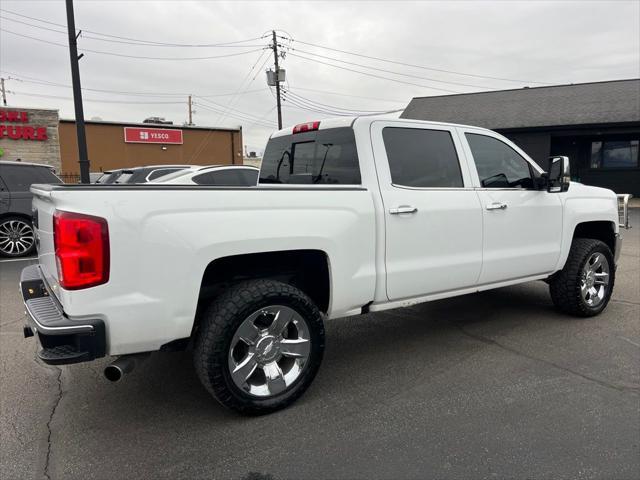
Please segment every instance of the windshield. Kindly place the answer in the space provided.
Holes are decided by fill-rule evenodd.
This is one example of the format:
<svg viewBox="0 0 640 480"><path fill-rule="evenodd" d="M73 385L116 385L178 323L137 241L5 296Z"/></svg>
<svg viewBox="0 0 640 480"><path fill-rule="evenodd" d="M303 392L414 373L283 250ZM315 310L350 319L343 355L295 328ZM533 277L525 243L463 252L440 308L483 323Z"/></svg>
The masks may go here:
<svg viewBox="0 0 640 480"><path fill-rule="evenodd" d="M273 138L269 142L264 153L260 174L259 183L306 184L361 184L361 179L357 152L353 130L348 127L343 127L295 134Z"/></svg>

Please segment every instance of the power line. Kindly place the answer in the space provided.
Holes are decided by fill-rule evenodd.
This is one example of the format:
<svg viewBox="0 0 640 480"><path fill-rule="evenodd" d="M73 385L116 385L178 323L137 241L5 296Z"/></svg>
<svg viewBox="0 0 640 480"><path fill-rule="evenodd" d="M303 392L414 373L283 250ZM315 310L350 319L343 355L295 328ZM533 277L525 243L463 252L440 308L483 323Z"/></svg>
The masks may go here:
<svg viewBox="0 0 640 480"><path fill-rule="evenodd" d="M252 114L235 109L229 109L232 111L227 115L229 116L246 121L255 121L260 120L258 117ZM225 112L224 106L211 102L212 104L206 101L204 102L199 102L194 103L204 109L220 114ZM272 122L264 121L261 123L270 123Z"/></svg>
<svg viewBox="0 0 640 480"><path fill-rule="evenodd" d="M364 99L382 101L386 102L401 103L406 102L406 100L396 100L365 96L341 93L331 91L315 89L303 87L295 86L295 90L301 90L314 92L327 94L332 95L341 96Z"/></svg>
<svg viewBox="0 0 640 480"><path fill-rule="evenodd" d="M348 71L349 71L371 77L395 82L418 87L447 92L448 93L464 93L458 91L446 89L409 82L392 78L352 69L344 66L336 65L300 55L290 52L288 55L298 58L305 59L305 60L318 63Z"/></svg>
<svg viewBox="0 0 640 480"><path fill-rule="evenodd" d="M263 120L268 116L275 110L277 106L275 105L272 107L266 112L261 116L260 115L260 120ZM257 121L251 124L246 127L247 129L252 127L259 123ZM269 127L272 128L274 127Z"/></svg>
<svg viewBox="0 0 640 480"><path fill-rule="evenodd" d="M114 43L139 46L162 47L177 47L175 46L186 47L183 45L163 45L144 43L122 40L117 40L105 38L102 38L82 33L81 38L86 39ZM63 31L30 23L0 15L0 19L2 19L39 29L53 32L65 35L67 35L67 33ZM235 48L256 47L261 47L265 45L243 45L235 44L238 42L232 42L228 44L214 44L206 46L208 47ZM188 48L192 47L186 46Z"/></svg>
<svg viewBox="0 0 640 480"><path fill-rule="evenodd" d="M294 97L290 95L288 91L283 93L284 99L293 105L311 111L331 116L357 116L356 114L344 111L337 111L331 110L318 106L309 103L303 100Z"/></svg>
<svg viewBox="0 0 640 480"><path fill-rule="evenodd" d="M356 112L340 111L332 110L315 105L285 93L284 96L285 100L301 108L331 116L341 116L349 117L366 115L370 115L374 112L368 113ZM381 112L375 112L378 113L383 113Z"/></svg>
<svg viewBox="0 0 640 480"><path fill-rule="evenodd" d="M360 67L391 74L434 82L476 88L485 89L491 89L495 87L490 87L479 85L448 81L440 80L428 77L425 77L384 69L348 61L315 53L293 48L293 50L306 54L346 64Z"/></svg>
<svg viewBox="0 0 640 480"><path fill-rule="evenodd" d="M155 46L178 47L192 47L196 48L217 47L221 47L264 39L264 36L229 42L210 44L187 44L163 42L139 39L103 33L86 29L81 29L85 32L100 36L136 42L142 45ZM21 14L8 10L0 8L0 11L13 15L47 24L66 28L66 25L49 21L42 19Z"/></svg>
<svg viewBox="0 0 640 480"><path fill-rule="evenodd" d="M243 80L239 84L236 94L232 97L227 106L230 109L233 104L234 106L237 98L241 93L240 92L242 88L248 89L253 81L256 77L254 76L249 83L245 87L244 85L251 75L251 74L267 51L268 50L264 50L258 57L247 73ZM219 121L221 122L224 121L227 116L225 113ZM266 56L268 59L268 54Z"/></svg>
<svg viewBox="0 0 640 480"><path fill-rule="evenodd" d="M226 108L227 109L231 111L240 113L249 117L251 117L258 118L254 115L235 108L228 107L224 105L214 102L212 100L204 99L200 98L202 97L196 97L198 98L202 101L203 101L205 105L209 105L210 107L219 109L224 112Z"/></svg>
<svg viewBox="0 0 640 480"><path fill-rule="evenodd" d="M228 116L244 122L251 122L256 123L266 128L274 128L274 124L270 124L265 121L258 121L258 119L254 117L250 117L237 113L229 113ZM219 114L224 112L222 110L200 103L195 103L198 107L211 112Z"/></svg>
<svg viewBox="0 0 640 480"><path fill-rule="evenodd" d="M289 89L285 91L290 95L288 96L293 96L296 100L306 102L319 108L326 108L326 109L358 115L359 114L377 114L384 113L384 111L376 110L377 111L367 110L350 109L322 103L305 97L300 95L296 94Z"/></svg>
<svg viewBox="0 0 640 480"><path fill-rule="evenodd" d="M138 101L118 100L104 99L84 98L83 101L101 103L128 104L184 104L184 101ZM7 93L18 95L23 95L33 97L48 98L55 99L74 100L70 97L53 95L41 94L11 90L7 90Z"/></svg>
<svg viewBox="0 0 640 480"><path fill-rule="evenodd" d="M248 113L233 109L234 111L228 112L228 116L232 116L233 117L238 118L242 117L243 120L256 121L261 120L257 116ZM210 105L206 103L201 103L199 102L195 104L204 108L217 113L222 113L226 111L218 107ZM262 121L262 123L268 123L272 126L273 124L268 121Z"/></svg>
<svg viewBox="0 0 640 480"><path fill-rule="evenodd" d="M356 115L339 114L325 111L302 105L298 103L294 100L290 98L285 95L285 101L284 106L291 106L303 110L321 114L327 116L331 117L340 116L354 116Z"/></svg>
<svg viewBox="0 0 640 480"><path fill-rule="evenodd" d="M82 91L87 91L103 93L108 93L126 96L157 97L183 97L190 94L186 92L178 93L164 93L123 91L82 87ZM15 80L21 82L49 86L64 88L72 88L72 86L70 85L58 83L3 70L0 71L10 76L6 80ZM225 97L235 95L235 92L229 92L229 93L198 95L199 97L204 98ZM246 91L241 94L246 94L265 91L265 89L255 89Z"/></svg>
<svg viewBox="0 0 640 480"><path fill-rule="evenodd" d="M291 91L290 87L288 90L289 94L307 101L318 104L318 105L332 108L342 110L365 113L380 113L380 110L367 110L357 109L338 107L313 100L303 96Z"/></svg>
<svg viewBox="0 0 640 480"><path fill-rule="evenodd" d="M551 83L537 81L516 79L468 73L425 66L396 61L388 59L352 52L303 41L295 39L290 39L286 37L279 37L281 38L306 45L360 57L400 65L445 73L478 78L507 81L521 83L531 83L547 85L551 85Z"/></svg>
<svg viewBox="0 0 640 480"><path fill-rule="evenodd" d="M82 48L81 50L84 52L135 59L158 60L175 60L179 61L194 60L207 60L221 58L238 56L253 53L264 49L265 48L254 49L242 52L233 53L214 56L194 57L158 57L140 56L123 54L112 52L108 52ZM26 38L44 43L63 47L67 49L67 45L27 35L22 34L4 29L0 28L0 31L21 37Z"/></svg>

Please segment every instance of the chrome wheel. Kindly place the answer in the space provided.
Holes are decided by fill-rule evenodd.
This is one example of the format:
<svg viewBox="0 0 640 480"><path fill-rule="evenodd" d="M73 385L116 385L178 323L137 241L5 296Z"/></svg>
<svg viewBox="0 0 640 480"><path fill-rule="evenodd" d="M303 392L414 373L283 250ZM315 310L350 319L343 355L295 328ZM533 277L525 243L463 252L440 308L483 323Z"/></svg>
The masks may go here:
<svg viewBox="0 0 640 480"><path fill-rule="evenodd" d="M35 238L32 226L26 221L14 218L3 221L0 225L0 253L9 256L19 256L24 254L31 250L34 244Z"/></svg>
<svg viewBox="0 0 640 480"><path fill-rule="evenodd" d="M267 397L276 395L287 389L298 379L305 368L311 352L311 342L308 324L296 311L286 306L275 305L263 308L253 313L241 323L232 339L228 357L228 365L232 380L243 392L259 397Z"/></svg>
<svg viewBox="0 0 640 480"><path fill-rule="evenodd" d="M581 278L581 294L584 301L589 307L597 307L605 298L609 284L610 272L609 267L609 263L605 255L599 252L594 252L588 259L583 268Z"/></svg>

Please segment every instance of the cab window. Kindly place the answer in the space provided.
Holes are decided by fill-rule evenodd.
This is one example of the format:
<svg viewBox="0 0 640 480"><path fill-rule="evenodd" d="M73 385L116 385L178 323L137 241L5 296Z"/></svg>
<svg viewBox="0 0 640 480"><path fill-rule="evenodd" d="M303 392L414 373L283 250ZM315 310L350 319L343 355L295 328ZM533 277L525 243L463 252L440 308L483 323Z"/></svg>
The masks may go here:
<svg viewBox="0 0 640 480"><path fill-rule="evenodd" d="M481 186L485 188L533 188L534 184L532 170L529 162L511 147L498 139L484 135L467 133L466 137L477 169Z"/></svg>
<svg viewBox="0 0 640 480"><path fill-rule="evenodd" d="M463 180L459 161L450 131L409 128L387 127L383 129L383 138L388 159L392 181L394 185L421 188L458 188L463 187Z"/></svg>
<svg viewBox="0 0 640 480"><path fill-rule="evenodd" d="M313 131L272 138L266 148L261 166L259 183L298 184L319 184L352 185L361 183L359 163L353 130L347 127L340 127L323 130Z"/></svg>

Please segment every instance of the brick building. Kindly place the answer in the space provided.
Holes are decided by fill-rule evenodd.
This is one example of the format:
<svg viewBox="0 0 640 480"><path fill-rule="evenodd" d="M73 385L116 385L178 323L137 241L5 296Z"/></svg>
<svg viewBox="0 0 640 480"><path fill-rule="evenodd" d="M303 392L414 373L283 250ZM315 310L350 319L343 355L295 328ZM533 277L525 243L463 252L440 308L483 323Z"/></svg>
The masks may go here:
<svg viewBox="0 0 640 480"><path fill-rule="evenodd" d="M228 129L194 126L159 125L146 123L124 123L92 120L85 122L88 152L92 172L146 165L171 164L205 165L218 164L242 164L242 128ZM79 174L77 142L75 120L61 119L59 125L60 141L61 173L68 175ZM168 139L154 139L154 134ZM129 136L124 132L129 131ZM133 132L135 138L131 138Z"/></svg>
<svg viewBox="0 0 640 480"><path fill-rule="evenodd" d="M215 164L243 164L242 147L243 143L241 127L231 129L194 126L180 126L169 124L131 123L99 121L85 121L90 170L94 172L147 165L168 164L208 165ZM40 163L51 165L67 181L77 181L79 169L75 120L59 120L58 110L15 108L0 108L0 160Z"/></svg>
<svg viewBox="0 0 640 480"><path fill-rule="evenodd" d="M61 161L58 126L59 120L58 110L14 108L1 108L0 113L0 159L11 161L20 160L25 162L42 163L53 166L59 173L61 166Z"/></svg>

